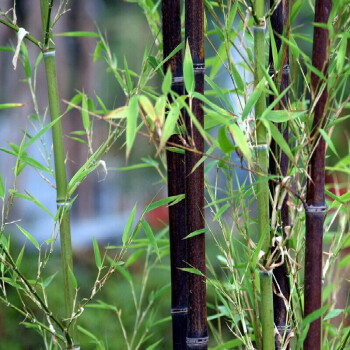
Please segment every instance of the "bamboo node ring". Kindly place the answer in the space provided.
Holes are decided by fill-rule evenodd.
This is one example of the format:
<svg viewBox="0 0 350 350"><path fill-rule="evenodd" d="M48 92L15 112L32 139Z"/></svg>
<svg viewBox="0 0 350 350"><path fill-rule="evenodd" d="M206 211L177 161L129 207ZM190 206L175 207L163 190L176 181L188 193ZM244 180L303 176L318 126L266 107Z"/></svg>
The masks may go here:
<svg viewBox="0 0 350 350"><path fill-rule="evenodd" d="M272 276L272 269L268 270L259 270L259 274L262 275Z"/></svg>
<svg viewBox="0 0 350 350"><path fill-rule="evenodd" d="M174 85L183 84L184 82L184 77L182 76L174 76L172 79L172 84Z"/></svg>
<svg viewBox="0 0 350 350"><path fill-rule="evenodd" d="M61 207L68 207L70 204L70 202L57 202L57 206L58 208Z"/></svg>
<svg viewBox="0 0 350 350"><path fill-rule="evenodd" d="M171 314L187 314L188 312L188 308L171 308Z"/></svg>
<svg viewBox="0 0 350 350"><path fill-rule="evenodd" d="M321 215L325 215L327 208L326 206L319 206L307 205L306 204L305 209L306 214Z"/></svg>
<svg viewBox="0 0 350 350"><path fill-rule="evenodd" d="M190 346L202 346L204 344L208 344L208 341L209 337L207 336L208 337L191 338L187 337L186 340L186 344Z"/></svg>
<svg viewBox="0 0 350 350"><path fill-rule="evenodd" d="M205 70L205 64L203 63L194 63L193 66L195 76L197 74L204 74Z"/></svg>
<svg viewBox="0 0 350 350"><path fill-rule="evenodd" d="M47 51L43 52L43 55L44 59L48 57L54 57L55 55L55 50L49 50L51 51Z"/></svg>

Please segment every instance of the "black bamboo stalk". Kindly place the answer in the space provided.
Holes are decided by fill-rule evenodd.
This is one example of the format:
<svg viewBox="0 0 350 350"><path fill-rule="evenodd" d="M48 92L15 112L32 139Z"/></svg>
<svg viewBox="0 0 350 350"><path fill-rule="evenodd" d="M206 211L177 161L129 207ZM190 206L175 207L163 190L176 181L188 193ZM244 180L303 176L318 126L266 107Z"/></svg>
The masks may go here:
<svg viewBox="0 0 350 350"><path fill-rule="evenodd" d="M185 201L181 201L175 205L169 207L170 254L171 266L171 307L173 339L173 350L181 350L186 348L187 316L187 273L179 269L185 267L186 255L186 240L183 239L186 235L185 220ZM181 42L181 23L180 0L162 0L162 7L163 31L163 53L165 59ZM176 152L167 151L168 196L172 196L185 193L185 179L184 154ZM172 90L181 96L184 91L184 84L182 70L182 52L180 51L166 62L164 66L164 73L170 67L173 79ZM173 135L168 141L175 144L181 143L177 135Z"/></svg>
<svg viewBox="0 0 350 350"><path fill-rule="evenodd" d="M206 288L205 277L192 273L188 275L188 310L187 333L187 349L206 350L208 345L207 329ZM192 172L193 168L202 156L186 150L185 157L185 171L186 177L185 184L186 204L186 234L205 228L204 213L204 168L203 163ZM189 46L193 62L195 77L195 91L204 94L204 73L205 69L204 56L204 0L185 0L185 36ZM200 234L187 240L187 262L192 266L198 269L205 275L205 234ZM193 126L189 117L187 115L186 122L186 127L190 136L190 141L195 148L200 152L204 152L204 141L198 130ZM194 98L192 101L192 112L199 122L203 125L204 121L204 116L201 102Z"/></svg>
<svg viewBox="0 0 350 350"><path fill-rule="evenodd" d="M306 213L306 241L305 258L304 313L305 317L321 307L322 299L322 257L323 227L326 210L325 201L325 159L326 145L324 140L320 135L318 129L324 127L327 115L326 107L328 96L326 82L321 79L317 74L311 73L311 96L312 106L315 102L314 109L313 128L311 136L311 140L313 148L308 170L307 204L305 209ZM321 28L315 25L314 30L312 61L313 66L327 76L329 61L329 34L327 29ZM321 349L321 317L310 324L309 332L304 342L304 350L316 350ZM332 7L332 0L316 0L315 7L315 22L326 24Z"/></svg>
<svg viewBox="0 0 350 350"><path fill-rule="evenodd" d="M289 50L287 44L282 48L280 36L282 36L284 31L288 38L289 26L289 0L282 0L273 13L271 17L271 25L278 53L282 50L282 60L280 68L274 66L271 44L269 58L270 73L273 77L276 86L279 86L279 92L281 93L288 87L289 81ZM290 331L290 327L287 323L287 311L285 300L289 300L290 292L286 264L282 264L273 270L274 280L273 280L275 292L273 296L274 308L274 322L279 334L275 334L275 346L276 350L281 349L282 345L280 339L286 339ZM278 174L276 162L280 164L280 173L283 177L287 176L288 168L288 157L277 145L273 139L270 145L273 156L270 157L269 164L270 174ZM283 237L285 237L285 227L289 225L289 213L287 204L288 196L288 192L283 201L280 212L281 216L279 224L282 230ZM288 124L283 128L280 122L278 127L287 143L289 139L289 131ZM283 109L288 107L288 92L281 100L278 109ZM275 183L270 182L271 193L275 194ZM274 0L270 0L270 6L273 7L275 2ZM270 104L273 102L274 96L270 95ZM288 343L286 350L291 349ZM277 262L281 262L282 256Z"/></svg>

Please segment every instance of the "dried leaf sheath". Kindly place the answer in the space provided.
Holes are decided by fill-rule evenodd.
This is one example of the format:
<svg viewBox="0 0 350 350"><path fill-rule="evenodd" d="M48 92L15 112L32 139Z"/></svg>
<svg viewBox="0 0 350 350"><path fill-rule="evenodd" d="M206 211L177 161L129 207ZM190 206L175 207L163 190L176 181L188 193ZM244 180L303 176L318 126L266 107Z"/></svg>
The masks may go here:
<svg viewBox="0 0 350 350"><path fill-rule="evenodd" d="M323 88L326 82L322 81L318 76L312 73L311 78L311 97L312 101L317 101L314 109L313 131L311 137L313 151L309 165L308 171L310 179L308 182L307 195L306 216L306 237L305 260L304 309L304 317L321 307L322 297L322 258L323 224L326 210L325 203L325 142L317 130L324 127L327 114L325 107L326 107L328 97L327 88ZM329 60L329 35L328 30L314 26L314 33L312 61L313 66L327 76ZM304 343L304 350L314 350L321 349L321 319L319 318L310 324L310 328ZM315 23L327 23L332 6L332 0L316 0L315 7ZM320 98L317 100L317 96L321 93Z"/></svg>
<svg viewBox="0 0 350 350"><path fill-rule="evenodd" d="M173 348L175 350L186 349L187 309L187 274L178 268L185 267L186 253L186 240L182 239L186 236L185 223L185 201L182 201L169 207L170 254L171 264L171 310L172 314ZM163 54L166 58L181 42L181 33L180 0L162 0L162 7L163 29ZM168 187L168 195L172 196L185 193L185 180L184 155L177 152L167 151ZM182 75L182 53L179 51L165 63L164 68L165 73L169 66L172 72L173 82L178 80L177 84L172 83L172 90L181 96L184 89ZM180 142L178 136L174 135L168 140L174 144Z"/></svg>
<svg viewBox="0 0 350 350"><path fill-rule="evenodd" d="M208 344L207 331L206 288L205 277L195 274L188 274L188 298L187 349L194 349L201 350L207 349ZM186 39L189 45L194 67L195 77L195 91L204 94L204 4L203 0L186 0L185 5L185 31ZM204 228L205 224L204 219L204 167L203 162L192 174L192 169L199 160L201 156L192 152L186 151L185 158L186 186L186 234ZM205 235L201 234L187 240L187 262L205 274ZM189 117L187 115L186 126L191 136L192 142L200 152L204 152L204 141L198 130L192 125ZM193 99L192 104L192 111L199 122L203 125L204 117L201 103L198 99Z"/></svg>

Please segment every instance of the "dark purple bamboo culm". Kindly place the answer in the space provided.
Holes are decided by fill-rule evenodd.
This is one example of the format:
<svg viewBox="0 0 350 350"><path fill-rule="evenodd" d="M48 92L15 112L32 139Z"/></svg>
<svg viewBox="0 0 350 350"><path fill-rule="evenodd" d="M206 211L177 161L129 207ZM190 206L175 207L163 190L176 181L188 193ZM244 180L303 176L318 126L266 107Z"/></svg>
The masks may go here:
<svg viewBox="0 0 350 350"><path fill-rule="evenodd" d="M186 235L185 218L185 200L169 207L170 254L171 264L171 307L173 339L173 350L182 350L186 348L187 321L187 273L179 269L185 267L186 255L186 240L183 239ZM162 7L163 31L163 52L164 58L170 55L173 50L181 43L181 27L180 0L162 0ZM168 195L172 196L185 193L185 178L184 155L177 152L167 151L168 187ZM180 51L166 62L164 66L164 73L170 67L173 79L172 90L181 96L184 91L182 60L182 52ZM168 141L175 144L180 142L178 135L173 135Z"/></svg>
<svg viewBox="0 0 350 350"><path fill-rule="evenodd" d="M283 50L281 68L279 71L274 66L271 46L270 49L269 61L270 69L270 75L272 75L276 85L279 86L279 93L283 92L288 86L289 82L289 50L287 45L281 46L282 42L280 38L284 32L288 38L289 26L289 0L282 0L273 13L271 17L271 25L274 35L274 39L276 43L277 51ZM273 296L274 310L274 323L279 333L275 337L275 346L276 350L280 350L282 345L280 339L286 338L290 332L290 328L287 321L287 310L285 300L289 301L290 292L286 263L273 269L274 279L274 288L275 292ZM288 168L288 157L276 144L273 139L270 146L274 156L270 156L269 167L270 174L277 174L276 160L280 165L280 173L283 177L287 176ZM281 218L280 225L283 237L285 237L285 227L289 225L289 213L287 204L288 194L287 194L282 204L281 211ZM289 129L287 124L282 131L282 124L279 122L278 127L283 134L285 140L288 144L289 136ZM282 98L278 108L281 109L288 108L288 93ZM270 187L273 194L274 192L275 184L271 182ZM270 7L274 6L275 0L270 0ZM270 95L270 103L273 102L274 96ZM288 344L287 350L290 348Z"/></svg>
<svg viewBox="0 0 350 350"><path fill-rule="evenodd" d="M309 180L308 178L306 213L306 243L305 254L304 315L305 317L320 308L322 304L322 253L323 231L324 220L326 211L325 200L325 159L326 145L318 130L324 127L326 120L327 113L326 108L328 96L327 87L324 87L325 82L320 79L318 75L311 73L311 102L315 101L312 137L313 152L310 161L308 170ZM315 26L314 31L312 62L313 66L327 76L329 61L329 35L328 30ZM319 318L311 323L308 334L304 342L303 350L317 350L321 349L321 318ZM316 0L315 7L315 23L327 23L332 6L332 0Z"/></svg>
<svg viewBox="0 0 350 350"><path fill-rule="evenodd" d="M206 288L206 282L204 277L196 274L190 273L188 276L188 309L187 332L187 349L206 350L208 345L207 329ZM186 150L185 156L186 218L186 234L205 228L204 213L204 168L203 163L192 172L193 168L202 156ZM204 94L204 73L205 69L204 58L204 0L185 0L185 36L190 48L195 74L195 91ZM205 274L205 234L200 234L187 240L187 260L188 264L196 268ZM188 115L186 118L186 127L189 135L188 140L191 146L196 148L199 152L204 152L204 141L198 130L193 126ZM192 104L192 112L199 122L203 125L204 119L204 115L201 102L197 99L193 99Z"/></svg>

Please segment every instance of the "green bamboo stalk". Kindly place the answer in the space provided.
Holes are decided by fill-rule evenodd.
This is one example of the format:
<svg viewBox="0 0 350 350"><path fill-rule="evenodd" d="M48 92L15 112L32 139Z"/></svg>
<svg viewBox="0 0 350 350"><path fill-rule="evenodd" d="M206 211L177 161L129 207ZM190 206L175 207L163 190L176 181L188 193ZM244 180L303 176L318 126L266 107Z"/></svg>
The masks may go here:
<svg viewBox="0 0 350 350"><path fill-rule="evenodd" d="M67 208L69 200L67 197L67 184L65 164L65 156L63 144L62 129L61 122L57 121L52 128L52 134L54 154L57 199L57 206L60 213L59 218L59 223L61 247L61 255L64 280L65 316L69 319L72 314L75 292L70 281L69 270L73 271L73 259L71 242L70 221L70 214ZM51 29L51 9L54 1L40 0L43 34L43 52L45 64L50 115L52 122L61 116L60 105L56 69L55 50L52 44L52 37L50 33Z"/></svg>
<svg viewBox="0 0 350 350"><path fill-rule="evenodd" d="M260 277L261 299L261 316L263 339L263 350L268 350L275 349L274 328L273 301L272 274L271 271L267 272L261 272ZM264 76L263 70L260 64L265 65L265 36L266 24L264 16L265 14L265 0L256 0L254 4L254 15L255 19L254 34L254 49L255 65L254 76L255 86L257 86ZM260 237L265 234L265 237L262 245L262 249L267 256L270 249L271 235L270 237L269 214L269 186L268 181L259 181L257 186L258 214L259 231ZM266 110L266 98L263 92L255 105L255 112L257 123L256 136L257 134L257 155L258 167L264 174L268 174L268 158L267 131L264 125L258 121L258 117ZM264 177L258 175L258 180L262 180Z"/></svg>

